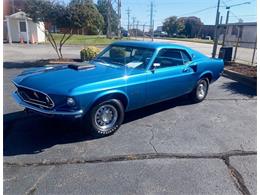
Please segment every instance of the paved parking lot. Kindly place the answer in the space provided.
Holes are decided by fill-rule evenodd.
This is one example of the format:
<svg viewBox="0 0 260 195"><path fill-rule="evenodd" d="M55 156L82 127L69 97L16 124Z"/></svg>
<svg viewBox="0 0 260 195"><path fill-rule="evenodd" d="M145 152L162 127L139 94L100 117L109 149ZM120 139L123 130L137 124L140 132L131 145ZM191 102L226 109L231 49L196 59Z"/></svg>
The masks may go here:
<svg viewBox="0 0 260 195"><path fill-rule="evenodd" d="M4 73L4 194L11 194L72 194L158 194L256 194L256 92L252 89L237 82L223 77L211 85L207 99L203 102L198 104L192 104L186 96L127 113L125 121L121 128L114 135L99 139L89 136L87 132L83 132L76 124L62 121L57 121L34 115L27 116L12 100L10 94L13 89L10 79L26 67L18 65L19 57L15 58L11 48L15 51L15 46L4 46L6 67ZM66 52L71 52L75 58L79 48L67 47ZM29 51L39 51L44 50L43 46L30 46ZM35 60L29 57L31 53L24 53L20 61ZM39 58L49 58L44 54L38 54Z"/></svg>

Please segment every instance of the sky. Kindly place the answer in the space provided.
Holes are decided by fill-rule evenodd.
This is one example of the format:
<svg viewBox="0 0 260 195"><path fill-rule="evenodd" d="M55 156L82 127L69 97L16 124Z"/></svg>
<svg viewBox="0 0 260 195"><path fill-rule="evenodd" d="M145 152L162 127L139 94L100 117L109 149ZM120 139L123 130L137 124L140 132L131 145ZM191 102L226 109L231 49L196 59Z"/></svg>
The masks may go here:
<svg viewBox="0 0 260 195"><path fill-rule="evenodd" d="M162 25L163 21L170 16L195 16L200 18L204 24L215 24L217 0L121 0L122 5L121 12L122 17L121 22L122 25L125 29L127 26L127 9L130 8L130 23L132 23L132 17L136 17L135 21L139 21L140 26L144 24L149 25L150 17L150 5L152 1L154 5L154 18L155 28ZM231 7L230 13L229 23L237 22L240 17L244 22L255 22L257 17L256 14L257 13L256 2L258 0L220 0L220 13L223 17L223 24L226 19L226 5L230 6L246 2L250 2L250 4L246 4L238 6ZM65 0L63 1L67 2L70 0ZM95 3L98 0L94 0ZM114 2L117 0L111 0Z"/></svg>

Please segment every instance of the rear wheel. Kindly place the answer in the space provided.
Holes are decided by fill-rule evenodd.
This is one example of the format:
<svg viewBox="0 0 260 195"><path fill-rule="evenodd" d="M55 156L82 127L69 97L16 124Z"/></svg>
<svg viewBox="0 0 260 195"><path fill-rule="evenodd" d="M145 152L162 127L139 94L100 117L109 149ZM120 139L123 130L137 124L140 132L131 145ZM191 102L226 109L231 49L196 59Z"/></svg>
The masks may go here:
<svg viewBox="0 0 260 195"><path fill-rule="evenodd" d="M196 103L203 101L206 97L208 92L209 84L209 82L207 78L203 78L198 81L196 86L190 94L192 100Z"/></svg>
<svg viewBox="0 0 260 195"><path fill-rule="evenodd" d="M100 103L96 105L91 109L90 114L88 117L88 121L90 128L92 134L99 137L105 136L113 134L116 130L118 130L122 123L124 119L124 107L120 101L116 99L112 99Z"/></svg>

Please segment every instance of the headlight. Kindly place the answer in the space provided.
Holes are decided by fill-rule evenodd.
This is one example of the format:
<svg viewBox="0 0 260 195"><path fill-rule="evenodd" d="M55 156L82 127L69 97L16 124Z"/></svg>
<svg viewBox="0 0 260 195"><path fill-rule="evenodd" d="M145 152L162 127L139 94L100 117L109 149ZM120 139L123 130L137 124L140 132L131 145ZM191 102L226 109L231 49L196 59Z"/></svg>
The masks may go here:
<svg viewBox="0 0 260 195"><path fill-rule="evenodd" d="M75 106L75 104L76 104L74 99L70 97L68 98L67 99L67 105L73 107L71 106Z"/></svg>

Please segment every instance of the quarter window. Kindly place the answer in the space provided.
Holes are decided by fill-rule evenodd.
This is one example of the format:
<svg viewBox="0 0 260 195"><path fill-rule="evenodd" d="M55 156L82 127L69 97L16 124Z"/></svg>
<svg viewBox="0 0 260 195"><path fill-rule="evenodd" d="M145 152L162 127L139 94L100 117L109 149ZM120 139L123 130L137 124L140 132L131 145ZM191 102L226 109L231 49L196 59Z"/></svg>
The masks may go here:
<svg viewBox="0 0 260 195"><path fill-rule="evenodd" d="M185 64L190 61L191 61L191 59L189 55L186 51L181 51L182 56L184 64Z"/></svg>

